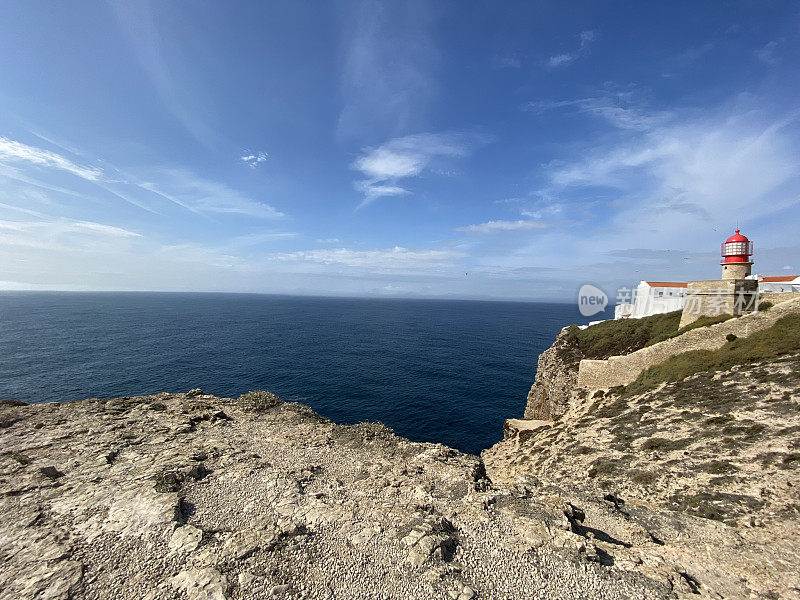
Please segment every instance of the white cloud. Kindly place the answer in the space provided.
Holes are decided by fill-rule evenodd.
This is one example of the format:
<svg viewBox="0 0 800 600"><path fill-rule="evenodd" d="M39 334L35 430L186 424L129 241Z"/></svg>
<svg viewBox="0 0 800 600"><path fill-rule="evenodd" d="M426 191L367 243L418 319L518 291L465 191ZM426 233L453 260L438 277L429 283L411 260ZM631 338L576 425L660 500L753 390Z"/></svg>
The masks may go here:
<svg viewBox="0 0 800 600"><path fill-rule="evenodd" d="M257 153L244 155L240 157L242 161L250 167L254 169L258 167L261 163L266 162L268 158L268 154L264 152L259 152Z"/></svg>
<svg viewBox="0 0 800 600"><path fill-rule="evenodd" d="M0 220L0 245L6 249L14 247L33 248L50 251L72 251L91 252L100 247L113 247L121 241L142 238L141 234L118 227L90 221L79 221L63 219L55 220L21 221Z"/></svg>
<svg viewBox="0 0 800 600"><path fill-rule="evenodd" d="M269 257L277 261L315 263L326 265L338 265L368 269L389 270L399 269L406 270L439 268L451 266L454 260L465 256L462 252L451 250L438 250L432 249L414 250L396 246L388 249L360 250L355 250L343 248L319 250L310 250L287 253L280 253L274 254Z"/></svg>
<svg viewBox="0 0 800 600"><path fill-rule="evenodd" d="M40 167L51 168L65 171L84 179L91 181L97 181L103 176L102 169L78 165L59 154L24 144L0 136L0 162L21 162L30 164Z"/></svg>
<svg viewBox="0 0 800 600"><path fill-rule="evenodd" d="M547 66L551 68L558 68L569 64L588 53L589 46L596 38L596 33L593 31L583 31L578 35L579 45L575 51L571 52L562 53L550 56L547 61Z"/></svg>
<svg viewBox="0 0 800 600"><path fill-rule="evenodd" d="M281 240L289 239L297 237L297 233L291 232L263 232L244 235L233 238L227 245L233 248L244 248L256 246Z"/></svg>
<svg viewBox="0 0 800 600"><path fill-rule="evenodd" d="M355 183L355 188L364 193L364 199L359 207L365 206L374 200L381 197L402 195L411 193L399 184L397 180L420 176L436 159L444 157L462 157L470 153L475 146L485 140L480 136L456 133L424 133L393 139L378 147L365 149L362 155L352 163L351 168L360 171L365 178Z"/></svg>
<svg viewBox="0 0 800 600"><path fill-rule="evenodd" d="M325 238L324 239L320 239L314 240L318 243L325 244L330 244L341 243L341 240L338 238Z"/></svg>
<svg viewBox="0 0 800 600"><path fill-rule="evenodd" d="M532 220L518 220L514 221L498 220L493 220L483 223L457 228L458 231L481 234L487 234L511 231L527 231L537 229L546 229L548 225L540 221Z"/></svg>

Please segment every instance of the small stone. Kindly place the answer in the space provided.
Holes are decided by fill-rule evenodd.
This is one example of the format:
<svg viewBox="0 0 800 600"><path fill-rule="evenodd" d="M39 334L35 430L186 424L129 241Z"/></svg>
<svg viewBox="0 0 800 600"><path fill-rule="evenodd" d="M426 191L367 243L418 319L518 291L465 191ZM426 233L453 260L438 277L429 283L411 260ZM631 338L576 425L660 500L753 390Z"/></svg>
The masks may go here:
<svg viewBox="0 0 800 600"><path fill-rule="evenodd" d="M290 586L287 584L280 584L273 586L270 590L270 596L276 596L281 595L285 593L289 590Z"/></svg>
<svg viewBox="0 0 800 600"><path fill-rule="evenodd" d="M470 586L465 586L461 591L460 595L458 596L458 600L470 600L475 597L476 593Z"/></svg>

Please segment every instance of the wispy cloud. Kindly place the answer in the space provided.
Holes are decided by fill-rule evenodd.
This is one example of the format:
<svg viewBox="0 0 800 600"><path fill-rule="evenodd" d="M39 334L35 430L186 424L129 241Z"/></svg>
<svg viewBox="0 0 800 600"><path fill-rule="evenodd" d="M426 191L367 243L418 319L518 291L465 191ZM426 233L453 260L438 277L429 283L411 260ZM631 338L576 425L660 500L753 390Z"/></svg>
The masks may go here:
<svg viewBox="0 0 800 600"><path fill-rule="evenodd" d="M761 61L769 65L777 64L778 61L776 55L776 51L778 47L778 41L771 41L755 52L757 58Z"/></svg>
<svg viewBox="0 0 800 600"><path fill-rule="evenodd" d="M268 161L268 154L264 152L260 152L256 153L252 153L244 155L240 157L242 161L250 167L254 169L258 167L262 163Z"/></svg>
<svg viewBox="0 0 800 600"><path fill-rule="evenodd" d="M165 57L165 41L172 38L158 29L158 23L168 22L168 18L158 21L153 14L153 7L148 0L115 0L110 2L123 33L127 36L140 63L148 75L155 89L161 97L166 108L195 139L207 147L213 147L218 141L218 137L201 117L197 116L203 113L196 108L200 94L196 86L191 86L186 76L190 64L182 65L182 68L173 68ZM166 5L156 4L156 9L164 9Z"/></svg>
<svg viewBox="0 0 800 600"><path fill-rule="evenodd" d="M144 182L139 184L142 188L157 194L177 204L195 212L206 215L210 213L222 214L243 215L266 219L274 219L286 216L270 205L250 198L222 183L202 178L187 170L174 169L160 171L158 182Z"/></svg>
<svg viewBox="0 0 800 600"><path fill-rule="evenodd" d="M603 199L596 210L585 214L585 224L602 217L606 222L604 233L610 247L630 247L633 243L645 248L654 243L664 243L655 233L671 231L672 243L683 243L692 248L699 234L706 235L711 226L725 230L733 223L744 223L757 215L761 219L795 204L800 185L796 170L798 113L772 119L746 100L738 99L735 103L700 113L686 111L671 115L640 113L639 126L626 128L610 142L600 143L593 141L579 159L549 164L549 186L541 192L552 197L584 196L588 193Z"/></svg>
<svg viewBox="0 0 800 600"><path fill-rule="evenodd" d="M573 62L579 58L586 55L592 42L596 39L596 33L593 31L583 31L578 35L579 45L574 51L562 53L550 56L547 60L547 66L551 68L557 68L565 66Z"/></svg>
<svg viewBox="0 0 800 600"><path fill-rule="evenodd" d="M99 168L79 165L71 161L62 155L3 137L0 137L0 163L8 163L21 162L44 168L50 168L68 172L83 179L91 181L98 181L103 175L103 171Z"/></svg>
<svg viewBox="0 0 800 600"><path fill-rule="evenodd" d="M513 231L527 231L537 229L545 229L548 225L543 222L535 220L518 220L514 221L502 220L493 220L483 223L457 228L457 231L480 234L489 234Z"/></svg>
<svg viewBox="0 0 800 600"><path fill-rule="evenodd" d="M86 198L85 191L70 190L66 185L54 185L31 175L31 167L43 173L67 172L89 182L100 194L104 192L149 212L161 214L153 205L151 194L199 215L219 214L244 215L266 219L275 219L285 216L269 204L252 199L222 183L200 177L188 170L178 169L163 169L151 171L147 179L131 175L105 162L104 167L80 165L61 154L0 136L0 177L45 190L80 198ZM257 163L260 155L256 155L254 159Z"/></svg>
<svg viewBox="0 0 800 600"><path fill-rule="evenodd" d="M287 253L272 254L269 258L274 260L286 262L315 263L326 265L338 265L365 269L392 270L426 269L447 267L453 265L453 261L464 256L463 252L452 250L425 249L417 250L400 247L395 247L387 249L357 250L344 248L319 250L310 250Z"/></svg>
<svg viewBox="0 0 800 600"><path fill-rule="evenodd" d="M337 135L343 139L359 138L365 133L389 132L396 135L414 128L426 105L437 92L435 69L438 62L438 53L432 33L435 17L435 9L432 4L422 1L412 1L400 3L383 3L370 0L361 0L349 4L346 13L342 17L342 36L344 48L344 60L341 78L342 107L337 126Z"/></svg>
<svg viewBox="0 0 800 600"><path fill-rule="evenodd" d="M411 192L399 184L400 180L420 176L437 158L462 157L470 153L484 138L474 135L455 133L444 133L438 134L424 133L394 139L378 147L365 149L361 156L350 167L361 172L365 178L355 183L356 189L364 193L364 198L358 208L362 207L381 197L403 195Z"/></svg>
<svg viewBox="0 0 800 600"><path fill-rule="evenodd" d="M511 55L496 56L493 61L494 67L503 69L505 68L512 69L519 69L522 65L522 60L518 55L514 54L509 54Z"/></svg>
<svg viewBox="0 0 800 600"><path fill-rule="evenodd" d="M609 124L620 129L647 130L664 123L673 117L670 111L658 111L648 110L635 100L635 91L627 89L622 91L605 90L601 95L576 99L553 101L533 101L526 104L524 109L537 114L542 114L550 111L562 109L573 110L579 113L603 119Z"/></svg>

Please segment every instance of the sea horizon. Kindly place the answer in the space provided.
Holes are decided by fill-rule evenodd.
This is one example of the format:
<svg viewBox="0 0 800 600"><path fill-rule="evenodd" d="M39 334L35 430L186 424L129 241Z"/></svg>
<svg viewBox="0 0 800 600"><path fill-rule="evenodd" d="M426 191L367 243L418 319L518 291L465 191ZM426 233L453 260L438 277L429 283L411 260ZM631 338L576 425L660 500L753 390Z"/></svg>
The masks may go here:
<svg viewBox="0 0 800 600"><path fill-rule="evenodd" d="M554 304L573 305L575 301L566 299L547 299L504 297L460 296L432 296L410 295L406 296L374 295L356 295L346 294L340 295L320 293L280 293L249 291L204 290L115 290L111 289L95 290L65 289L0 289L0 295L21 293L90 294L206 294L278 297L289 298L310 298L327 299L402 300L489 302L507 303Z"/></svg>
<svg viewBox="0 0 800 600"><path fill-rule="evenodd" d="M528 390L533 383L538 356L565 325L586 322L575 306L564 303L412 298L353 298L217 292L110 292L0 291L0 345L9 349L0 359L0 397L37 403L71 401L91 397L136 396L201 388L214 395L232 397L256 389L270 390L287 400L301 402L337 422L380 421L413 441L439 442L473 454L501 439L503 420L522 415Z"/></svg>

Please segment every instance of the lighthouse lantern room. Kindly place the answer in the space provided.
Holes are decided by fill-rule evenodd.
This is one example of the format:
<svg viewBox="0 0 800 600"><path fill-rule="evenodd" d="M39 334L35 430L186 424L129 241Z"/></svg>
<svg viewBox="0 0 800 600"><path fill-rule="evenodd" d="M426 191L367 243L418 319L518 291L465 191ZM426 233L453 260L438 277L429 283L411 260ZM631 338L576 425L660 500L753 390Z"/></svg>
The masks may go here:
<svg viewBox="0 0 800 600"><path fill-rule="evenodd" d="M744 279L751 275L751 267L753 263L751 259L753 252L753 243L745 236L741 234L739 229L736 229L735 234L731 236L722 244L721 251L722 279Z"/></svg>

